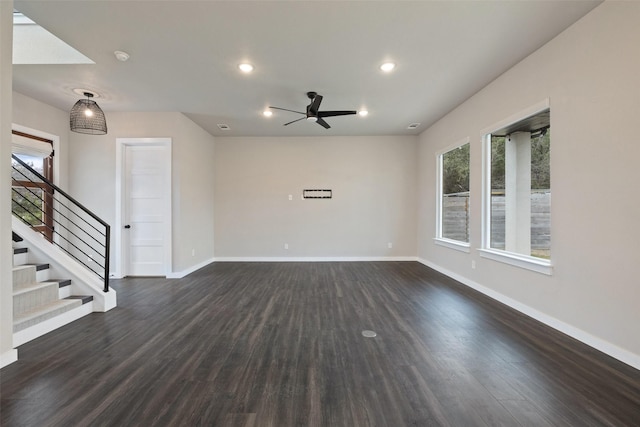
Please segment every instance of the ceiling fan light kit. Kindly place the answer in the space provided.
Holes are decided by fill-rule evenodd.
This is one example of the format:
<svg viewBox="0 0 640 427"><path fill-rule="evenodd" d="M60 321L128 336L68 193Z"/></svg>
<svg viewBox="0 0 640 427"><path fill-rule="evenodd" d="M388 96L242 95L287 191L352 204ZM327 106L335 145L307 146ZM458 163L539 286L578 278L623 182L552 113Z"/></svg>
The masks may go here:
<svg viewBox="0 0 640 427"><path fill-rule="evenodd" d="M271 106L268 108L291 112L304 115L305 117L300 118L284 124L286 126L304 119L308 121L315 122L328 130L331 126L323 119L326 117L330 117L346 115L354 115L358 112L354 110L318 111L323 98L323 97L315 92L307 92L307 97L312 101L306 108L306 112L302 112L278 107Z"/></svg>

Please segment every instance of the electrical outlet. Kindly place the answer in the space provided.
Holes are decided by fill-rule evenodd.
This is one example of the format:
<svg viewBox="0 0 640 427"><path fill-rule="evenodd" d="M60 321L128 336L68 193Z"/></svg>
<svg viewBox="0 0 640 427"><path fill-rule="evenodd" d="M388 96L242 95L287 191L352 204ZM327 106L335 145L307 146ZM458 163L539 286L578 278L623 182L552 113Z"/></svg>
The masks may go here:
<svg viewBox="0 0 640 427"><path fill-rule="evenodd" d="M471 268L474 269L476 268L476 262L477 261L473 260L471 262Z"/></svg>
<svg viewBox="0 0 640 427"><path fill-rule="evenodd" d="M284 245L284 249L287 250L289 249L289 247L288 243L285 243Z"/></svg>
<svg viewBox="0 0 640 427"><path fill-rule="evenodd" d="M288 195L288 200L291 201L293 200L293 195L291 194Z"/></svg>
<svg viewBox="0 0 640 427"><path fill-rule="evenodd" d="M195 256L195 249L192 249L192 256Z"/></svg>
<svg viewBox="0 0 640 427"><path fill-rule="evenodd" d="M388 247L390 250L393 246L392 242L388 242Z"/></svg>

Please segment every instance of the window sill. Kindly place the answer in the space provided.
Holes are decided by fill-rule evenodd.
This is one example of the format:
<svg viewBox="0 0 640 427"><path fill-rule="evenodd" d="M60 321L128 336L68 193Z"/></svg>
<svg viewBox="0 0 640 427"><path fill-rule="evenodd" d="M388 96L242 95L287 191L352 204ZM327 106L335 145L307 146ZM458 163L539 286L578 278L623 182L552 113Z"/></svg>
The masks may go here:
<svg viewBox="0 0 640 427"><path fill-rule="evenodd" d="M491 249L478 249L481 257L490 259L532 271L547 275L552 275L553 267L550 261L499 250Z"/></svg>
<svg viewBox="0 0 640 427"><path fill-rule="evenodd" d="M459 241L443 238L434 238L434 243L441 246L467 253L470 253L470 245L471 244Z"/></svg>

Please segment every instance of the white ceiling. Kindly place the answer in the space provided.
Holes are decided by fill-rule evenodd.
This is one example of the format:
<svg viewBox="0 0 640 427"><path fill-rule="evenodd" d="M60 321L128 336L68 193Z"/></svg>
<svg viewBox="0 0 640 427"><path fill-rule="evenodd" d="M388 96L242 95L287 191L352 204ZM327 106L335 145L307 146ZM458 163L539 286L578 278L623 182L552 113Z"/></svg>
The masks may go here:
<svg viewBox="0 0 640 427"><path fill-rule="evenodd" d="M63 65L14 65L13 82L16 91L68 111L78 98L72 89L85 87L102 95L97 101L108 117L110 111L181 111L213 135L242 136L391 135L417 134L593 9L600 1L535 0L487 1L155 1L14 0L14 7L95 62L95 64ZM284 128L282 124L300 117L295 114L276 110L271 118L262 117L262 111L269 105L302 111L309 102L305 93L314 90L325 97L320 110L368 109L368 117L351 116L328 118L331 130L303 120ZM377 67L388 60L398 63L395 72L383 74ZM256 67L250 75L241 74L236 66L246 60ZM123 50L131 55L129 62L118 62L112 52ZM218 129L219 122L231 126L229 132ZM413 131L406 127L414 121L422 125Z"/></svg>

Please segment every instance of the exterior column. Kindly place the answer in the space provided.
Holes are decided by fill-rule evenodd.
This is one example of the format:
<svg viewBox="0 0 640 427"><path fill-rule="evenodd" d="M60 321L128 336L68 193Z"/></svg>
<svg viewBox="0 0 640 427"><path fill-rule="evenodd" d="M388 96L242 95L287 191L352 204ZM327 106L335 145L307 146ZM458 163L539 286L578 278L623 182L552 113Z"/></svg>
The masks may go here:
<svg viewBox="0 0 640 427"><path fill-rule="evenodd" d="M531 134L527 132L516 132L508 137L505 143L505 250L525 255L530 255L531 239Z"/></svg>

